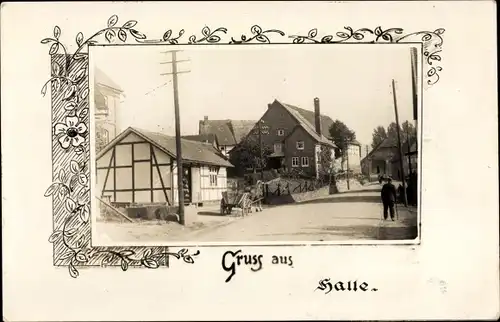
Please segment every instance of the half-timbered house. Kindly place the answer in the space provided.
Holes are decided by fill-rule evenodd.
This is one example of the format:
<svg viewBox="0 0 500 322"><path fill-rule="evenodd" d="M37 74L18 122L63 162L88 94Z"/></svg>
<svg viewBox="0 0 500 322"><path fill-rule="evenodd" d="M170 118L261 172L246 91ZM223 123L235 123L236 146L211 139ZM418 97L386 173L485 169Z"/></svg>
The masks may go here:
<svg viewBox="0 0 500 322"><path fill-rule="evenodd" d="M134 205L161 204L173 206L178 205L177 182L176 151L175 137L129 127L100 151L96 156L95 195L115 205L126 206ZM232 166L212 144L181 139L184 179L184 199L186 204L200 204L213 201L218 202L221 198L221 192L227 190L226 168Z"/></svg>

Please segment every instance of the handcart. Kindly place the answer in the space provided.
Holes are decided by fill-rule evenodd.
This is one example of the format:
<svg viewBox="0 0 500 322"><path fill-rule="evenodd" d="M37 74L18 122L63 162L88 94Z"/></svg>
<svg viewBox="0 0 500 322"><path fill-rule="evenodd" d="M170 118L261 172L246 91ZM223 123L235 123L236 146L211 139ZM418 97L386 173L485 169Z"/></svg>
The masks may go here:
<svg viewBox="0 0 500 322"><path fill-rule="evenodd" d="M221 215L227 214L231 214L233 208L240 208L242 211L242 216L244 216L250 212L251 204L250 197L249 199L250 194L246 192L242 192L224 191L222 193L222 197L220 207L220 211Z"/></svg>

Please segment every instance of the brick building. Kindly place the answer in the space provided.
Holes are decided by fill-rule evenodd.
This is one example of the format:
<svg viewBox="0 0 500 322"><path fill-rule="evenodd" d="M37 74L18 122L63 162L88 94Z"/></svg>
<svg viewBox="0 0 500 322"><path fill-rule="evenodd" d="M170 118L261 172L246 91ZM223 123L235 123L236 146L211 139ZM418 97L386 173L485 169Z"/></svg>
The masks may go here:
<svg viewBox="0 0 500 322"><path fill-rule="evenodd" d="M266 111L255 125L246 138L258 142L259 123L262 134L262 144L273 152L267 157L267 168L274 169L298 170L313 175L317 174L320 169L321 159L321 149L327 149L334 160L336 146L329 137L328 130L333 121L329 116L321 115L319 99L314 99L314 112L274 100L268 107Z"/></svg>

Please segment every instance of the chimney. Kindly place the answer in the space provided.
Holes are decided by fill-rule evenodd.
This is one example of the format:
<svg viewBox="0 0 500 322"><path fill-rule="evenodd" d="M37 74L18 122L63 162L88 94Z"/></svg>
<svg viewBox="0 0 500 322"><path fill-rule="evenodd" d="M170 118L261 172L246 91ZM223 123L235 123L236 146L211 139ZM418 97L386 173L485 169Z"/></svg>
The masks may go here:
<svg viewBox="0 0 500 322"><path fill-rule="evenodd" d="M319 98L316 97L314 100L314 108L315 124L315 128L316 132L320 135L322 135L321 123L320 110L320 105Z"/></svg>
<svg viewBox="0 0 500 322"><path fill-rule="evenodd" d="M268 104L268 109L270 109L272 105L273 104Z"/></svg>
<svg viewBox="0 0 500 322"><path fill-rule="evenodd" d="M208 134L208 116L204 116L204 117L203 121L200 121L199 124L199 135L204 135Z"/></svg>

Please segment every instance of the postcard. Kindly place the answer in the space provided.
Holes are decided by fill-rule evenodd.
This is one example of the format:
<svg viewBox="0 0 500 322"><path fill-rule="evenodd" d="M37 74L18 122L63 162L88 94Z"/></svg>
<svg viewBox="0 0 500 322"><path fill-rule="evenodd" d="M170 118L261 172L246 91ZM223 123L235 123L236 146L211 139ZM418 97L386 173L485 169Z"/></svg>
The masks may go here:
<svg viewBox="0 0 500 322"><path fill-rule="evenodd" d="M4 319L9 321L92 320L229 320L344 319L367 320L499 318L498 186L495 5L492 1L457 2L351 2L115 2L2 4L2 78L3 242Z"/></svg>

